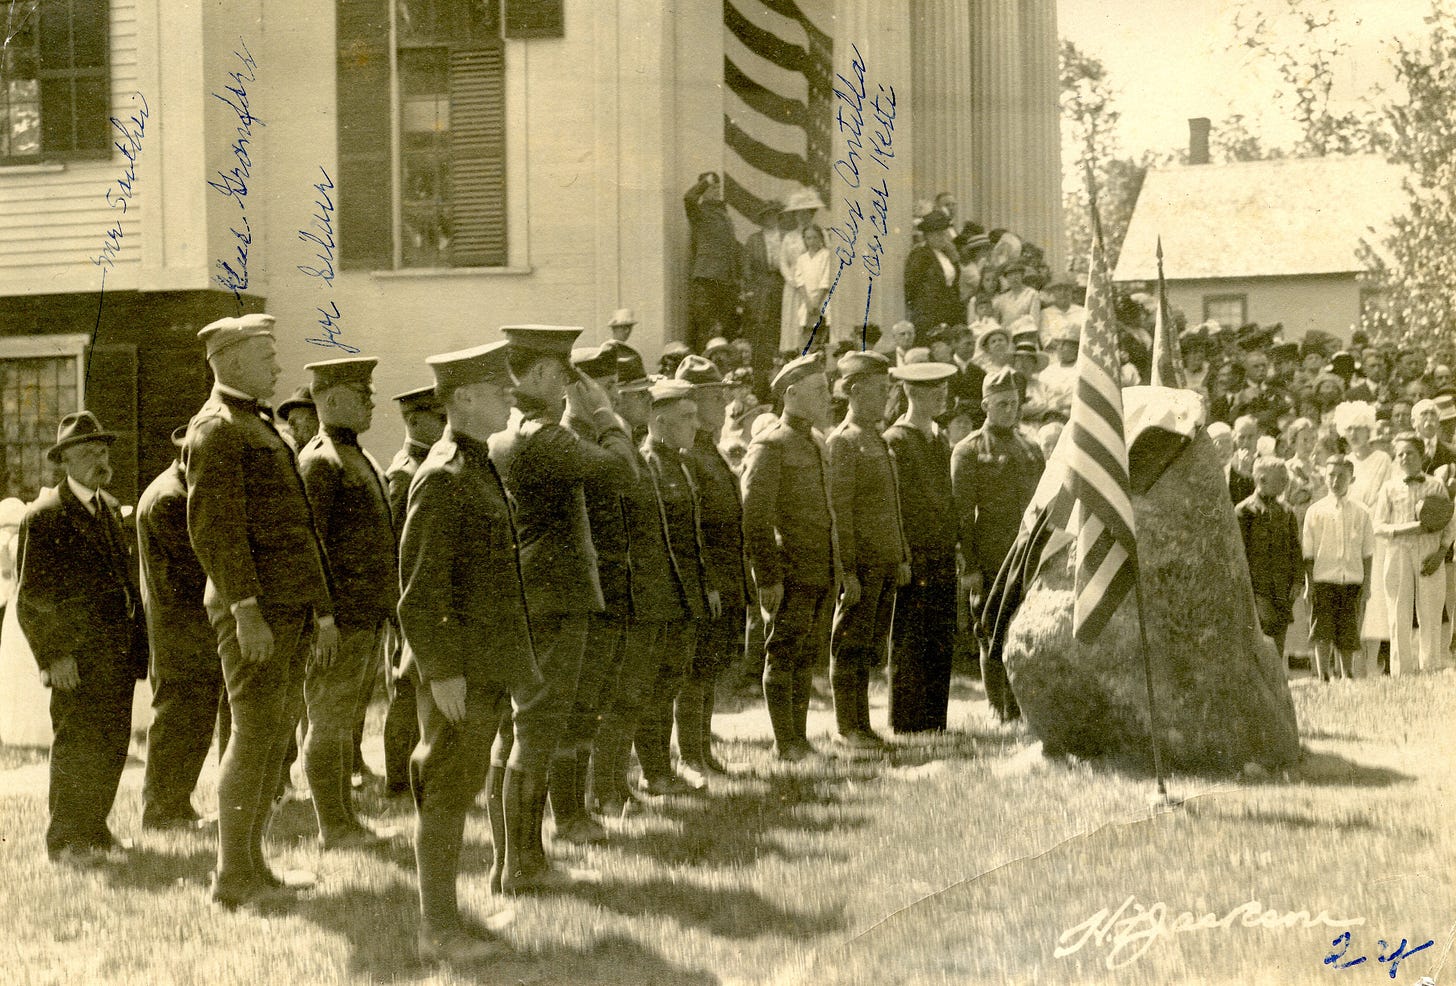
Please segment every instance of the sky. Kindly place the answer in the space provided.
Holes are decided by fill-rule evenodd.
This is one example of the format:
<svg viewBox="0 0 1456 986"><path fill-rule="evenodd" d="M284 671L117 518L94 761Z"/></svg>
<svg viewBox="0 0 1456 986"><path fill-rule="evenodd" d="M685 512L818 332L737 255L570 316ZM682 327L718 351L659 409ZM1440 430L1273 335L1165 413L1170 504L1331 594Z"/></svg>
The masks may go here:
<svg viewBox="0 0 1456 986"><path fill-rule="evenodd" d="M1145 150L1168 151L1188 145L1187 119L1205 115L1215 122L1235 111L1249 117L1251 129L1271 143L1289 143L1296 133L1271 100L1271 82L1248 64L1243 50L1234 50L1233 5L1229 0L1057 0L1060 35L1103 61L1116 90L1124 151L1135 157ZM1394 77L1389 62L1389 37L1419 35L1428 0L1334 0L1342 32L1351 45L1336 68L1335 103L1347 103L1373 85L1389 86ZM1284 0L1257 0L1271 10L1284 8Z"/></svg>

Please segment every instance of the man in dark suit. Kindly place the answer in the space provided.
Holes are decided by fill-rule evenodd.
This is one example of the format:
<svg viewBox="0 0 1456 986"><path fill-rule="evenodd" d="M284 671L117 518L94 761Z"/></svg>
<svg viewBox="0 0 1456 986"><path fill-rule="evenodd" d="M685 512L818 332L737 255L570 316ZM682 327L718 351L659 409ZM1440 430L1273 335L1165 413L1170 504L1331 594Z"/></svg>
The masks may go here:
<svg viewBox="0 0 1456 986"><path fill-rule="evenodd" d="M379 668L384 628L397 603L398 583L396 543L382 471L371 455L359 445L359 437L372 423L373 401L372 371L378 360L371 357L349 357L307 364L321 425L320 432L300 451L299 467L320 541L329 563L340 644L335 660L309 662L304 689L308 728L302 754L324 849L367 845L377 836L358 819L353 806L351 776L354 771L353 733L360 706L366 704Z"/></svg>
<svg viewBox="0 0 1456 986"><path fill-rule="evenodd" d="M275 429L263 403L272 395L277 375L271 315L255 314L218 320L199 331L215 380L211 395L190 423L187 439L188 523L190 541L208 578L204 600L216 636L232 717L231 736L219 768L219 858L212 889L213 901L231 909L286 888L264 861L262 842L289 738L301 712L305 662L310 658L332 662L339 640L323 553L292 451Z"/></svg>
<svg viewBox="0 0 1456 986"><path fill-rule="evenodd" d="M441 437L445 424L444 412L434 389L432 385L397 394L393 398L399 405L406 429L406 442L394 457L385 473L391 517L396 533L403 529L410 483L434 443ZM384 726L385 790L390 797L406 793L410 790L408 774L409 759L420 737L416 708L414 678L404 660L406 652L400 645L398 633L390 633L391 643L388 651L390 699Z"/></svg>
<svg viewBox="0 0 1456 986"><path fill-rule="evenodd" d="M123 847L106 825L126 759L135 681L145 676L147 657L139 594L133 580L116 499L101 490L112 478L108 448L115 439L89 411L65 415L46 458L62 466L66 477L53 488L46 488L27 511L18 541L18 619L39 665L43 684L52 689L50 712L54 734L50 758L49 820L45 836L47 853L55 862Z"/></svg>
<svg viewBox="0 0 1456 986"><path fill-rule="evenodd" d="M400 548L402 584L398 613L409 663L416 678L423 737L412 758L410 770L417 813L416 857L421 911L419 951L423 961L455 963L478 961L505 951L499 940L461 924L456 888L465 819L492 768L492 743L502 717L509 721L510 701L529 702L543 680L535 660L516 546L517 536L504 486L489 456L487 439L507 427L512 402L505 341L428 358L449 425L419 469L411 488ZM494 858L490 879L494 887L522 849L525 787L513 782L502 797L488 799Z"/></svg>
<svg viewBox="0 0 1456 986"><path fill-rule="evenodd" d="M717 335L735 336L739 333L736 312L741 250L726 210L721 179L715 172L704 172L683 198L691 235L689 303L689 312L692 349L700 352L708 340Z"/></svg>
<svg viewBox="0 0 1456 986"><path fill-rule="evenodd" d="M820 649L818 629L837 592L841 577L823 450L812 428L827 425L831 409L829 388L820 350L787 363L773 381L773 390L784 406L782 418L753 439L745 459L742 481L745 540L748 558L766 625L763 689L775 738L776 755L785 761L800 761L816 752L805 735L814 661Z"/></svg>
<svg viewBox="0 0 1456 986"><path fill-rule="evenodd" d="M136 515L142 601L148 629L153 718L148 734L142 823L145 828L158 829L195 825L200 818L189 801L208 751L225 690L216 639L203 602L206 577L188 539L184 425L172 435L179 448L176 460L150 483L139 499Z"/></svg>
<svg viewBox="0 0 1456 986"><path fill-rule="evenodd" d="M583 490L589 474L615 478L622 488L636 480L635 453L608 396L598 384L571 368L570 353L580 327L504 326L521 418L490 438L490 451L510 496L519 542L522 574L536 658L545 681L536 697L514 707L512 727L502 730L500 755L509 757L500 776L501 797L510 803L513 789L519 789L520 812L506 817L507 827L518 826L525 832L520 855L510 860L500 886L507 893L544 891L562 885L561 877L550 867L540 839L549 770L576 771L574 749L553 764L574 701L590 616L604 608ZM589 430L575 433L562 426L563 415Z"/></svg>
<svg viewBox="0 0 1456 986"><path fill-rule="evenodd" d="M917 327L917 345L923 345L926 333L939 324L955 325L965 323L965 310L959 295L960 267L949 220L942 212L936 211L923 218L919 227L926 241L911 250L906 257L904 283L906 317Z"/></svg>
<svg viewBox="0 0 1456 986"><path fill-rule="evenodd" d="M1456 448L1441 438L1441 426L1440 405L1434 399L1424 399L1416 402L1412 407L1411 418L1413 429L1422 441L1427 473L1434 474L1436 469L1456 462Z"/></svg>

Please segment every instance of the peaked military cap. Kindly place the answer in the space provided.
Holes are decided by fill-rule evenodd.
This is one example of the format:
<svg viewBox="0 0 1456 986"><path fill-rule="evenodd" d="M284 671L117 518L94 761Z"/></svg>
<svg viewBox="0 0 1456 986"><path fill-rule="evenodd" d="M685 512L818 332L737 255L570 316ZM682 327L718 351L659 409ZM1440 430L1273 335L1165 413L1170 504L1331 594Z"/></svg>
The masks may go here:
<svg viewBox="0 0 1456 986"><path fill-rule="evenodd" d="M582 327L527 324L503 326L501 330L511 345L516 348L557 355L570 358L574 342L583 331Z"/></svg>
<svg viewBox="0 0 1456 986"><path fill-rule="evenodd" d="M507 354L510 347L509 341L501 340L470 348L427 357L426 361L436 378L436 392L446 393L459 387L486 382L509 387L513 382L509 369Z"/></svg>
<svg viewBox="0 0 1456 986"><path fill-rule="evenodd" d="M434 384L412 389L395 395L391 399L401 404L401 410L407 412L417 410L436 410L441 406Z"/></svg>
<svg viewBox="0 0 1456 986"><path fill-rule="evenodd" d="M837 362L838 371L841 378L847 379L857 375L872 373L887 373L891 367L891 362L887 356L873 350L852 350L840 356Z"/></svg>
<svg viewBox="0 0 1456 986"><path fill-rule="evenodd" d="M371 382L373 369L379 363L377 358L355 356L317 362L305 365L304 369L312 374L311 392L315 395L332 387L353 383L361 383L367 385Z"/></svg>
<svg viewBox="0 0 1456 986"><path fill-rule="evenodd" d="M213 322L202 328L198 333L198 338L203 341L206 348L206 355L209 359L226 348L254 337L274 335L272 330L276 320L274 316L264 313L255 313L246 315L223 318Z"/></svg>
<svg viewBox="0 0 1456 986"><path fill-rule="evenodd" d="M950 364L935 362L916 362L890 368L888 372L892 378L906 383L917 384L933 384L947 379L956 374L957 368Z"/></svg>

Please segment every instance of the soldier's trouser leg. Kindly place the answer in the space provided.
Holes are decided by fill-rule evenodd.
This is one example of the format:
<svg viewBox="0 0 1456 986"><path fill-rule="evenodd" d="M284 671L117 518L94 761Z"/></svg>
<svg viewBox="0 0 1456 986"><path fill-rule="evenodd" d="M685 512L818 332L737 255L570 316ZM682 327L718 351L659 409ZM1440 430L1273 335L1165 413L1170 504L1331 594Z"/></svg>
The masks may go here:
<svg viewBox="0 0 1456 986"><path fill-rule="evenodd" d="M598 727L624 656L627 639L627 619L622 615L594 614L589 617L586 644L572 708L557 757L559 763L552 766L551 803L559 832L563 823L589 821L586 805L586 776Z"/></svg>
<svg viewBox="0 0 1456 986"><path fill-rule="evenodd" d="M694 622L685 620L666 623L658 636L655 658L656 671L634 739L644 778L650 781L665 779L673 774L670 751L674 704L686 670L692 659L696 638L696 628Z"/></svg>
<svg viewBox="0 0 1456 986"><path fill-rule="evenodd" d="M741 651L744 637L745 611L743 606L726 606L719 618L700 621L697 626L697 640L687 678L677 700L676 715L679 752L683 761L701 772L704 767L713 767L711 723L716 686L720 678L732 665Z"/></svg>
<svg viewBox="0 0 1456 986"><path fill-rule="evenodd" d="M952 560L947 559L936 578L928 586L924 656L924 712L929 730L946 730L954 654L955 615L954 600L958 594L958 584ZM1006 691L1007 710L1011 718L1019 717L1020 713L1008 684Z"/></svg>
<svg viewBox="0 0 1456 986"><path fill-rule="evenodd" d="M313 663L306 676L304 690L308 727L303 749L304 767L309 783L321 838L326 843L343 835L358 824L353 811L351 782L354 717L364 680L374 675L381 624L365 628L347 628L342 631L337 655L326 669Z"/></svg>
<svg viewBox="0 0 1456 986"><path fill-rule="evenodd" d="M505 689L491 684L467 685L465 718L459 725L451 724L435 705L428 687L419 689L418 701L427 726L409 764L417 815L416 859L422 923L432 932L444 932L458 926L459 916L456 890L459 858L466 815L487 779L495 727L507 706Z"/></svg>
<svg viewBox="0 0 1456 986"><path fill-rule="evenodd" d="M610 692L593 750L593 799L606 810L616 812L630 795L626 777L634 738L656 674L659 642L668 625L660 621L632 621L629 625L623 659Z"/></svg>
<svg viewBox="0 0 1456 986"><path fill-rule="evenodd" d="M573 705L587 634L587 614L538 616L532 620L532 640L543 683L528 693L512 694L514 741L507 766L522 775L520 787L536 822L526 851L538 854L543 866L545 860L540 831L545 806L548 773ZM509 775L505 786L511 787Z"/></svg>
<svg viewBox="0 0 1456 986"><path fill-rule="evenodd" d="M362 744L365 722L380 673L381 666L383 633L382 628L374 650L368 657L368 671L361 679L353 713L353 724L348 761L351 775L355 772L364 772L366 768L362 753Z"/></svg>
<svg viewBox="0 0 1456 986"><path fill-rule="evenodd" d="M190 799L210 746L223 690L222 671L215 647L184 655L164 655L154 658L151 677L153 720L148 732L146 765L143 789L143 826L159 826L196 817Z"/></svg>
<svg viewBox="0 0 1456 986"><path fill-rule="evenodd" d="M233 614L224 608L208 613L218 634L219 650L231 714L231 734L218 772L219 848L217 880L220 887L237 888L264 878L266 867L262 851L262 840L283 766L283 756L301 708L303 670L312 639L312 615L305 609L266 607L262 613L273 635L274 649L269 661L254 664L242 661Z"/></svg>
<svg viewBox="0 0 1456 986"><path fill-rule="evenodd" d="M53 733L49 767L49 818L46 833L47 852L53 856L66 847L108 846L112 838L107 823L125 763L129 739L134 679L123 668L101 664L110 658L104 656L93 665L81 668L79 685L70 692L51 689L50 711Z"/></svg>
<svg viewBox="0 0 1456 986"><path fill-rule="evenodd" d="M777 745L781 751L787 744L805 740L800 720L806 720L810 691L812 687L812 670L819 642L814 635L821 611L828 602L828 588L810 588L791 582L785 582L783 599L776 614L769 621L765 643L764 693Z"/></svg>
<svg viewBox="0 0 1456 986"><path fill-rule="evenodd" d="M889 671L889 722L895 734L945 728L954 642L957 586L953 554L933 556L917 553L912 560L912 581L897 591Z"/></svg>
<svg viewBox="0 0 1456 986"><path fill-rule="evenodd" d="M835 610L831 646L831 678L838 734L845 736L869 731L867 691L869 668L877 663L877 653L883 650L890 635L896 596L896 571L894 567L876 566L859 566L856 574L861 586L860 598L853 607L846 607L841 600Z"/></svg>
<svg viewBox="0 0 1456 986"><path fill-rule="evenodd" d="M412 668L393 680L393 691L384 726L384 745L386 789L391 792L403 790L409 785L409 763L412 753L420 738L414 673Z"/></svg>

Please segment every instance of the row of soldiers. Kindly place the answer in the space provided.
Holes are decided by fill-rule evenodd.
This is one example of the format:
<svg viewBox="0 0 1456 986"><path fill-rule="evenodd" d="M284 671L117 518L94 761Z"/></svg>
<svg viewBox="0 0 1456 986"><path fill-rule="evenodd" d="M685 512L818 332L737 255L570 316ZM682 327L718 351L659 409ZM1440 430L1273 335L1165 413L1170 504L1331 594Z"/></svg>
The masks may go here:
<svg viewBox="0 0 1456 986"><path fill-rule="evenodd" d="M323 848L356 847L390 837L359 819L352 804L353 733L383 652L395 652L400 669L386 725L386 768L407 774L416 805L422 957L446 961L481 957L498 946L461 922L454 887L466 811L484 789L495 854L489 884L497 893L549 892L571 881L545 855L541 834L548 793L559 839L586 844L606 837L594 814L612 817L645 796L697 791L725 767L712 753L715 681L741 651L748 606L761 608L766 630L763 687L779 759L813 756L806 721L820 630L832 610L832 677L839 744L852 752L884 745L869 725L868 677L890 649L890 724L898 733L946 728L959 542L971 592L995 573L1041 470L1041 454L1015 432L1018 392L1009 372L986 380L987 427L951 450L937 424L955 366L927 362L896 367L877 352L847 352L837 366L849 409L836 427L822 352L790 361L771 384L783 416L753 440L740 479L716 446L728 393L717 367L699 356L684 360L673 378L650 380L634 350L620 345L575 349L579 328L510 325L503 341L429 358L434 385L401 395L410 440L387 474L358 443L373 421L372 358L337 359L307 366L321 430L295 454L267 413L278 373L270 315L252 315L213 322L200 333L216 384L178 441L178 460L146 490L137 511L140 589L130 582L106 454L113 437L86 411L65 419L52 454L68 478L31 507L22 536L19 614L53 696L52 784L47 848L56 859L117 847L106 822L125 755L131 681L152 669L156 714L149 741L144 820L149 827L196 824L190 797L208 748L213 714L223 707L213 900L230 908L294 891L310 878L277 875L264 858L263 841L295 724L306 720L303 756ZM881 433L892 379L905 386L906 414ZM1010 692L988 672L988 691L1004 715ZM638 793L627 782L634 749L642 774ZM83 536L57 533L63 520Z"/></svg>

